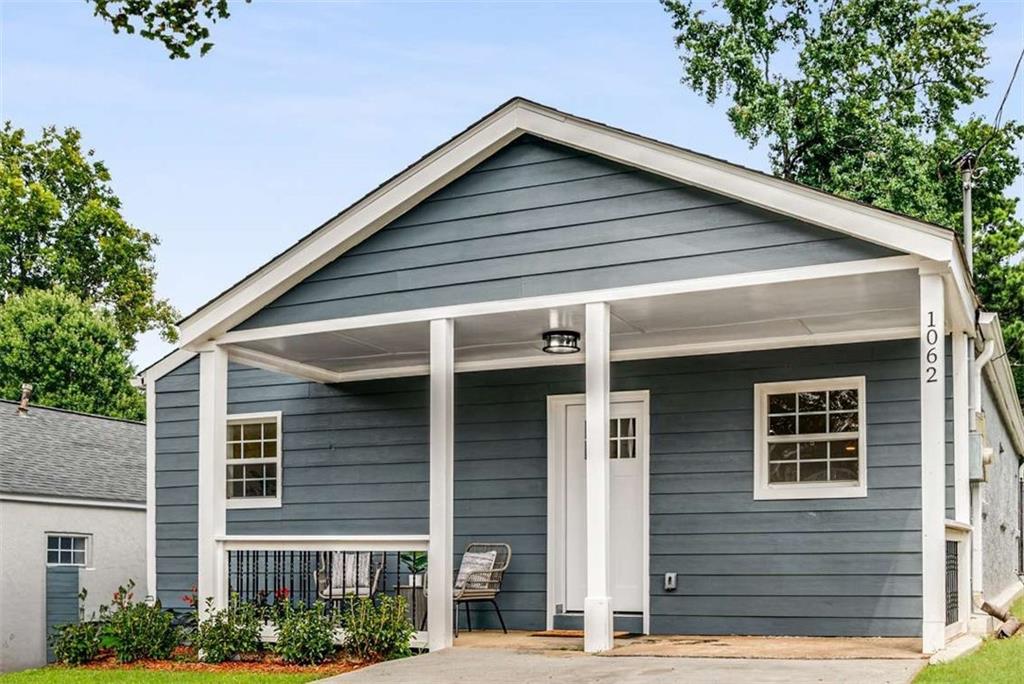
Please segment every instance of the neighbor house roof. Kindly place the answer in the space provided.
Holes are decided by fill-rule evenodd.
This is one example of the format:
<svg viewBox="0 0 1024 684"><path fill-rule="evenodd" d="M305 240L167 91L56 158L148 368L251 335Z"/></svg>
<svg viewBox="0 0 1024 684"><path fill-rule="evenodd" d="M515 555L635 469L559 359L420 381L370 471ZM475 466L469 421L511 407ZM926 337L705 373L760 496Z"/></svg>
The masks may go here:
<svg viewBox="0 0 1024 684"><path fill-rule="evenodd" d="M145 425L137 422L31 405L26 414L19 414L17 402L0 400L0 496L13 495L31 497L144 503L146 498L146 443Z"/></svg>

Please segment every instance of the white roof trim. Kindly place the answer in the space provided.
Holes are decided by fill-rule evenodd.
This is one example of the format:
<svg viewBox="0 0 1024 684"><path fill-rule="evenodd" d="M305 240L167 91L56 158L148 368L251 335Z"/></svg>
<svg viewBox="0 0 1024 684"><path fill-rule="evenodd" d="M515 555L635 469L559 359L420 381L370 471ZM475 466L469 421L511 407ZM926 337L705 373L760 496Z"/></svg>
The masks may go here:
<svg viewBox="0 0 1024 684"><path fill-rule="evenodd" d="M0 501L5 501L51 505L124 509L145 511L147 507L146 502L137 502L97 499L73 498L39 495L0 493Z"/></svg>
<svg viewBox="0 0 1024 684"><path fill-rule="evenodd" d="M995 349L993 359L985 366L984 371L994 391L1000 414L1006 423L1017 454L1024 457L1024 416L1016 390L1012 368L1009 362L997 313L980 313L979 318L979 326L985 339L994 341Z"/></svg>
<svg viewBox="0 0 1024 684"><path fill-rule="evenodd" d="M951 231L906 217L847 200L754 171L554 110L516 97L352 205L263 267L183 320L180 325L182 347L214 339L241 322L305 278L524 133L528 133L777 212L903 252L946 263L962 258Z"/></svg>
<svg viewBox="0 0 1024 684"><path fill-rule="evenodd" d="M142 378L144 384L147 382L154 382L168 373L174 370L194 357L196 353L192 351L179 348L168 354L155 363L140 372L137 377Z"/></svg>

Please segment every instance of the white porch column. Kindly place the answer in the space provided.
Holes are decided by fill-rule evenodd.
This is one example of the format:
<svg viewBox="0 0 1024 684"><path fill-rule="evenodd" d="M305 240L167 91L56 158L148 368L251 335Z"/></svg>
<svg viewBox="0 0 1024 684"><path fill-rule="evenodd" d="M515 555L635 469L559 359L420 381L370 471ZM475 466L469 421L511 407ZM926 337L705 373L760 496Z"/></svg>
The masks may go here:
<svg viewBox="0 0 1024 684"><path fill-rule="evenodd" d="M453 482L454 382L454 323L450 318L430 322L430 361L429 496L428 593L428 645L430 652L451 647L453 641Z"/></svg>
<svg viewBox="0 0 1024 684"><path fill-rule="evenodd" d="M198 572L197 592L201 606L207 597L214 597L216 607L223 607L226 603L222 560L218 556L217 536L224 535L226 530L225 481L226 425L227 401L228 355L220 346L200 353L198 467Z"/></svg>
<svg viewBox="0 0 1024 684"><path fill-rule="evenodd" d="M921 481L923 622L922 635L924 653L936 652L944 645L945 623L945 524L945 398L944 289L942 275L922 270L920 274L920 319Z"/></svg>
<svg viewBox="0 0 1024 684"><path fill-rule="evenodd" d="M609 341L610 323L608 303L586 304L585 358L586 392L586 474L587 592L584 602L584 647L586 652L592 653L610 650L613 645L613 611L610 593L610 514L609 405L610 382Z"/></svg>

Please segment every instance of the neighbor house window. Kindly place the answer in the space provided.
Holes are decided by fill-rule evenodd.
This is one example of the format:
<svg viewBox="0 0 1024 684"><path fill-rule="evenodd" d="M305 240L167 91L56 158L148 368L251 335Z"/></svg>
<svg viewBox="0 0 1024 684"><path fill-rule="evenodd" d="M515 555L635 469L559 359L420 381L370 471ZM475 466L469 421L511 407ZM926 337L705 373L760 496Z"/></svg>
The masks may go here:
<svg viewBox="0 0 1024 684"><path fill-rule="evenodd" d="M865 384L863 377L755 384L755 432L754 495L757 499L866 497Z"/></svg>
<svg viewBox="0 0 1024 684"><path fill-rule="evenodd" d="M73 535L56 534L47 536L47 564L53 566L79 566L83 567L87 565L87 555L88 537L84 535Z"/></svg>
<svg viewBox="0 0 1024 684"><path fill-rule="evenodd" d="M281 485L281 413L229 415L227 423L226 464L226 488L227 506L234 507L280 506Z"/></svg>

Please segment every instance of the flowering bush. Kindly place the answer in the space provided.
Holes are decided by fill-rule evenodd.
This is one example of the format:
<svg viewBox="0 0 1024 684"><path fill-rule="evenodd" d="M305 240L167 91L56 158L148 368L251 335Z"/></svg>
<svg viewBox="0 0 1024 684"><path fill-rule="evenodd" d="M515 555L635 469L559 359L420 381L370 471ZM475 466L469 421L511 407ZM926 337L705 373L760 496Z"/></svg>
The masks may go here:
<svg viewBox="0 0 1024 684"><path fill-rule="evenodd" d="M220 611L212 608L212 599L206 599L207 609L206 616L199 623L194 634L192 642L204 662L217 663L236 658L240 655L258 651L261 646L260 635L261 621L257 607L249 603L239 601L237 595L233 595L228 606Z"/></svg>
<svg viewBox="0 0 1024 684"><path fill-rule="evenodd" d="M126 586L119 587L113 596L113 606L101 606L100 611L101 626L99 630L100 643L102 647L112 649L119 663L132 662L141 658L167 659L179 641L179 631L173 624L173 615L163 610L159 600L150 604L133 602L134 582L130 579Z"/></svg>

